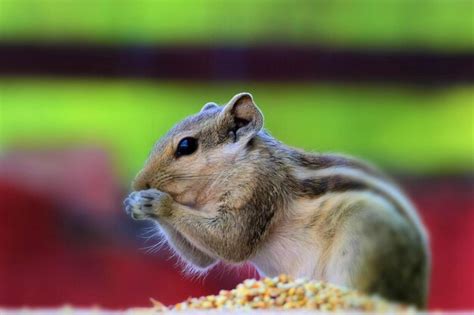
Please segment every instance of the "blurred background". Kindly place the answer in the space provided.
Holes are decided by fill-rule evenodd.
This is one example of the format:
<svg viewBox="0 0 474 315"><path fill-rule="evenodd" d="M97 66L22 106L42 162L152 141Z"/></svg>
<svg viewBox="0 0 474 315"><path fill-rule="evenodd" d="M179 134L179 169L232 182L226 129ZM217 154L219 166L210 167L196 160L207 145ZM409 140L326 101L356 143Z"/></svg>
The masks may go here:
<svg viewBox="0 0 474 315"><path fill-rule="evenodd" d="M347 153L375 162L398 179L419 208L430 233L433 260L429 308L450 310L474 308L474 211L473 182L474 12L473 1L420 0L249 1L55 0L0 0L0 307L44 307L65 305L119 308L150 305L149 296L168 304L180 301L190 296L215 293L222 288L230 288L246 277L258 276L249 265L238 270L221 265L201 279L184 277L167 249L152 250L158 239L147 239L147 225L131 221L123 212L121 202L129 192L131 180L143 164L154 142L179 120L198 111L206 101L225 103L237 92L250 91L265 114L267 128L282 142L309 150Z"/></svg>

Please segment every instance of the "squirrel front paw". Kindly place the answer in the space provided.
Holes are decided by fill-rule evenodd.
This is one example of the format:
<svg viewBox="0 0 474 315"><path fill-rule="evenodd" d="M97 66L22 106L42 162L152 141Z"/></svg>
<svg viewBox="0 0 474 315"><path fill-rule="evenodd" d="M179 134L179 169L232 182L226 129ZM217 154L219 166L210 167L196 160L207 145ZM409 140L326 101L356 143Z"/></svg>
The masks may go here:
<svg viewBox="0 0 474 315"><path fill-rule="evenodd" d="M167 203L166 202L171 197L165 193L155 189L150 189L146 190L132 192L124 201L125 209L126 213L136 220L155 219L159 217L161 213L166 212L165 207Z"/></svg>

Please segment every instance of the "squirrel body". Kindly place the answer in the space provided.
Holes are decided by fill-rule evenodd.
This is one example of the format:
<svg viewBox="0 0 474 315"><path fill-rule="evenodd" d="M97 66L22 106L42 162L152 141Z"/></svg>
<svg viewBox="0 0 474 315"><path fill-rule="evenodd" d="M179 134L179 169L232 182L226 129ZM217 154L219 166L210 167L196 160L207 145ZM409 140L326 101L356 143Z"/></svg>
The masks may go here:
<svg viewBox="0 0 474 315"><path fill-rule="evenodd" d="M155 222L173 249L188 263L198 270L206 270L220 261L235 263L251 261L259 272L267 276L274 276L282 273L325 281L377 294L392 300L425 307L430 265L427 234L415 208L391 179L375 168L354 158L332 154L309 153L289 147L276 140L263 129L263 116L248 92L235 95L225 107L212 103L206 104L198 114L187 118L170 130L154 147L144 167L134 180L133 191L125 202L127 211L134 219L148 219Z"/></svg>

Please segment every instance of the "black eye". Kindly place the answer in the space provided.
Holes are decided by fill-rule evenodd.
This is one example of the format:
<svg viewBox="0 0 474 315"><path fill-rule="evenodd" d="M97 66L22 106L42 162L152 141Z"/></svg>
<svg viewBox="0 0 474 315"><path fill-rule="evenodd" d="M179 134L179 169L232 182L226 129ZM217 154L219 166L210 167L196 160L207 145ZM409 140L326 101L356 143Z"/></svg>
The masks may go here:
<svg viewBox="0 0 474 315"><path fill-rule="evenodd" d="M190 137L189 137L182 139L179 143L176 152L176 157L179 157L185 155L189 155L196 151L198 144L197 139Z"/></svg>

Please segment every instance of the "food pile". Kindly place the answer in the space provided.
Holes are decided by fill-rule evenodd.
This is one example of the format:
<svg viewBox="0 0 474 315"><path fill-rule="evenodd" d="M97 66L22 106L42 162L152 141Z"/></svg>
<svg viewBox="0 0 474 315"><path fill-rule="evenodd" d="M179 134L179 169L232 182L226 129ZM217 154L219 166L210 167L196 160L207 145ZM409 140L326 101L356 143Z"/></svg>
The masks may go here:
<svg viewBox="0 0 474 315"><path fill-rule="evenodd" d="M392 312L415 312L415 308L390 303L376 296L370 297L357 291L340 287L326 283L299 279L295 280L285 274L278 277L264 278L259 281L252 279L245 280L234 289L230 290L221 290L218 295L213 295L196 298L190 298L169 308L165 308L158 302L154 302L156 310L171 310L175 311L186 310L202 310L219 309L223 310L266 309L307 309L325 311Z"/></svg>

